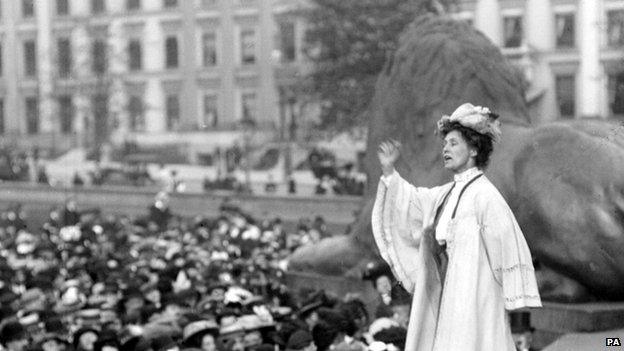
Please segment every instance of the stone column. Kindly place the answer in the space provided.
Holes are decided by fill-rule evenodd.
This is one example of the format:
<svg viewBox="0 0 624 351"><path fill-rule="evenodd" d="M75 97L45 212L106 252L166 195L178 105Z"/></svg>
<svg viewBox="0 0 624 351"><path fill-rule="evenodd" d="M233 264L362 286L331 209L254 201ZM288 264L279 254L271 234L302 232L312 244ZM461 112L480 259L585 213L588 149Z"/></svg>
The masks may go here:
<svg viewBox="0 0 624 351"><path fill-rule="evenodd" d="M503 42L503 22L500 13L500 9L499 0L477 0L474 22L476 28L482 32L497 46L502 46Z"/></svg>
<svg viewBox="0 0 624 351"><path fill-rule="evenodd" d="M86 16L90 14L90 1L80 0L71 0L69 1L70 5L69 7L70 13L71 15ZM51 2L53 1L48 1Z"/></svg>
<svg viewBox="0 0 624 351"><path fill-rule="evenodd" d="M577 95L579 99L577 103L580 117L598 117L601 112L601 98L603 71L600 62L600 20L599 1L593 0L578 0L578 27L577 31L579 38L580 67L579 71Z"/></svg>
<svg viewBox="0 0 624 351"><path fill-rule="evenodd" d="M77 82L84 82L88 79L91 69L91 60L90 56L91 48L91 44L85 24L74 27L71 36L71 44L74 64L74 70L73 72ZM78 142L80 147L86 146L88 136L85 134L89 132L90 106L90 99L89 92L79 83L73 98L73 104L75 109L74 120L74 131L79 135Z"/></svg>
<svg viewBox="0 0 624 351"><path fill-rule="evenodd" d="M2 8L2 20L5 27L3 49L4 61L3 59L4 79L6 92L5 107L5 127L6 131L12 134L17 135L21 134L25 126L23 108L23 99L19 89L20 75L18 62L22 60L18 53L20 52L16 21L18 21L19 7L20 3L16 1L3 1L0 5Z"/></svg>
<svg viewBox="0 0 624 351"><path fill-rule="evenodd" d="M279 125L279 112L278 108L279 104L279 98L277 92L274 71L271 58L274 47L274 40L276 28L272 10L273 3L265 1L260 1L260 14L259 31L257 36L258 40L258 63L260 78L260 83L258 87L257 103L258 121L265 128L270 124L277 126Z"/></svg>
<svg viewBox="0 0 624 351"><path fill-rule="evenodd" d="M221 93L220 97L225 101L220 102L223 109L223 119L220 115L220 125L238 123L236 114L238 98L236 98L237 90L234 77L235 69L239 62L236 54L238 50L235 45L241 45L236 41L237 34L235 34L237 27L233 19L234 6L234 2L228 1L221 2L222 24L219 33L219 45L218 50L220 50L218 66L221 73Z"/></svg>
<svg viewBox="0 0 624 351"><path fill-rule="evenodd" d="M143 67L146 72L158 72L163 70L164 62L164 46L162 30L159 22L157 18L150 17L146 19L144 28L143 63ZM149 132L161 132L166 130L165 99L162 85L159 79L154 77L149 77L146 86L145 99L146 109L145 113L146 123L146 130Z"/></svg>
<svg viewBox="0 0 624 351"><path fill-rule="evenodd" d="M51 14L50 1L44 0L37 0L35 4L36 8L37 38L37 68L38 90L39 108L40 132L56 132L59 128L54 107L54 92L53 67L52 49Z"/></svg>
<svg viewBox="0 0 624 351"><path fill-rule="evenodd" d="M526 5L524 19L524 30L526 41L529 45L541 52L550 50L555 47L555 30L554 15L550 0L527 0Z"/></svg>
<svg viewBox="0 0 624 351"><path fill-rule="evenodd" d="M127 98L123 78L127 65L125 58L125 42L123 39L123 27L122 20L118 18L111 21L108 30L107 43L109 54L109 71L112 77L109 105L109 110L117 121L117 125L111 132L111 141L116 144L123 142L125 137L129 130L129 126L127 106Z"/></svg>
<svg viewBox="0 0 624 351"><path fill-rule="evenodd" d="M202 48L196 44L198 43L195 16L197 9L194 1L182 1L180 5L183 11L183 18L182 35L180 39L179 48L181 49L179 53L180 57L180 70L182 74L182 88L180 96L181 112L181 125L184 130L195 129L198 124L198 97L197 76L199 64L197 62L197 52Z"/></svg>
<svg viewBox="0 0 624 351"><path fill-rule="evenodd" d="M559 117L559 112L554 89L555 84L553 75L548 61L544 59L544 53L552 51L555 47L555 27L554 14L552 10L552 5L550 0L527 0L526 4L524 20L524 34L528 45L531 50L537 51L537 53L530 56L531 63L527 70L527 77L531 83L531 89L545 89L545 92L535 109L539 111L538 116L531 116L534 118L538 118L542 121L554 120Z"/></svg>

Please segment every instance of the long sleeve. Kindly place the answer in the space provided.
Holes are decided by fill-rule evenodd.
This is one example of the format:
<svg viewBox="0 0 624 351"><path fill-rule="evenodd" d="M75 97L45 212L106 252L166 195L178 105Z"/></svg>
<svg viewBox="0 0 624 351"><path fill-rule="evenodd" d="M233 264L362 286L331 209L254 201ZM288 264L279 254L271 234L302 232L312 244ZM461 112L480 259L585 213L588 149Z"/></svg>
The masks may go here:
<svg viewBox="0 0 624 351"><path fill-rule="evenodd" d="M408 291L412 291L414 286L414 278L418 269L415 258L417 254L426 215L434 205L440 191L438 187L429 189L413 186L401 177L398 173L394 172L391 176L384 177L380 180L372 215L372 227L375 240L383 259L389 264L395 275L403 284Z"/></svg>
<svg viewBox="0 0 624 351"><path fill-rule="evenodd" d="M510 310L526 307L541 307L541 301L538 290L530 251L524 236L511 210L500 193L495 190L477 198L477 207L481 237L484 243L490 267L496 279L502 287L505 300L505 309Z"/></svg>

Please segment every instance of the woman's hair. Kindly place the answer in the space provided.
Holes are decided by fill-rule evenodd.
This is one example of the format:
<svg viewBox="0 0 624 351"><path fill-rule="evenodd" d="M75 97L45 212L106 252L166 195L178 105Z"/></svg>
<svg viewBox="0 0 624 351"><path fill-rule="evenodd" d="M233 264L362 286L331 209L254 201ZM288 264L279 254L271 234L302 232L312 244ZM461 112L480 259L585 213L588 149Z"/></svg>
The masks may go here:
<svg viewBox="0 0 624 351"><path fill-rule="evenodd" d="M450 132L455 130L459 132L468 145L470 147L474 148L477 152L475 159L475 164L478 168L482 169L486 168L489 162L491 154L493 150L493 141L491 137L487 135L481 134L470 128L464 126L457 122L451 122L441 128L441 136L444 137Z"/></svg>

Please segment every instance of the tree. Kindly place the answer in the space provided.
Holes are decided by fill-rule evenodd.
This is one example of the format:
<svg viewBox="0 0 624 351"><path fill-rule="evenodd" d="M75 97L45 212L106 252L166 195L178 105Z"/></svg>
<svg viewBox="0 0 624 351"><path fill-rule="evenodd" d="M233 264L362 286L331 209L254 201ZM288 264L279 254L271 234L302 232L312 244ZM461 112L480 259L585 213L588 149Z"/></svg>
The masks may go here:
<svg viewBox="0 0 624 351"><path fill-rule="evenodd" d="M313 63L313 71L301 81L302 91L321 103L321 128L342 130L355 126L362 126L365 121L365 111L372 98L377 77L381 71L387 58L395 51L400 34L417 15L427 12L439 12L441 5L448 5L456 0L433 1L429 0L312 0L312 7L303 13L308 23L308 30L305 37L306 55Z"/></svg>

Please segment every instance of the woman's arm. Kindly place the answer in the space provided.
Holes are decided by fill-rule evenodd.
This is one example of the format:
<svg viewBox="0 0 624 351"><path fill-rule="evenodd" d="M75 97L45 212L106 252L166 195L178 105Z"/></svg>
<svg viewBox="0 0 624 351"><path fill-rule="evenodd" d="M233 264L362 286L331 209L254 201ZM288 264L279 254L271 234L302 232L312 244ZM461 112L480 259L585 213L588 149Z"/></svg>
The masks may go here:
<svg viewBox="0 0 624 351"><path fill-rule="evenodd" d="M433 203L435 199L435 194L439 192L438 188L431 189L415 187L400 176L394 169L394 162L398 156L398 146L389 142L380 144L380 162L385 173L380 180L372 214L372 229L376 243L382 256L391 267L395 275L410 292L414 285L412 280L415 276L418 268L415 263L426 214L429 208L433 208Z"/></svg>

